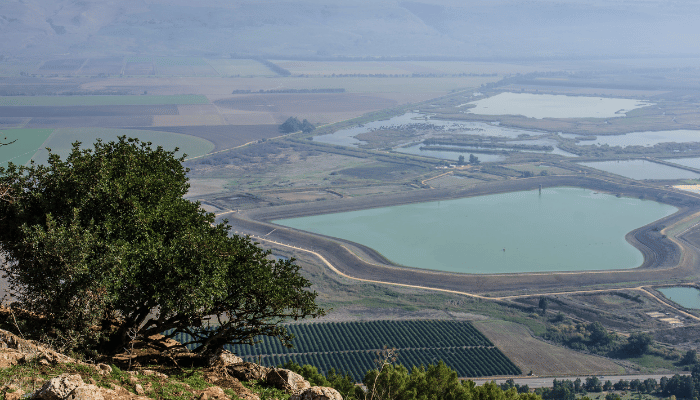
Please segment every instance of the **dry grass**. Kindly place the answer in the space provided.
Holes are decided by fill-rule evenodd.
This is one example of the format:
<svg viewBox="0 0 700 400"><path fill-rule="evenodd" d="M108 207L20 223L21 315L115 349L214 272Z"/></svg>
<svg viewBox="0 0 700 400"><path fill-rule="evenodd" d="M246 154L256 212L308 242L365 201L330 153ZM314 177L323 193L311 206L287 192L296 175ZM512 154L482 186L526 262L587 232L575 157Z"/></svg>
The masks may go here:
<svg viewBox="0 0 700 400"><path fill-rule="evenodd" d="M489 320L485 321L475 321L474 325L486 336L509 358L526 373L532 369L533 375L546 376L592 375L611 374L619 374L624 373L625 369L613 361L602 357L584 354L546 343L533 337L525 326L511 322L496 320Z"/></svg>

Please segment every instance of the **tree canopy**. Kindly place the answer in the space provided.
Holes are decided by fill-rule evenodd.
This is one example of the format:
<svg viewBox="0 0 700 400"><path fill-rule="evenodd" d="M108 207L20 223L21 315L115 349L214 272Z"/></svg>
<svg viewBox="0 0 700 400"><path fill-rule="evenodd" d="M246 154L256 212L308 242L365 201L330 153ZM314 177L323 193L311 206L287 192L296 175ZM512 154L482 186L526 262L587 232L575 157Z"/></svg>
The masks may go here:
<svg viewBox="0 0 700 400"><path fill-rule="evenodd" d="M105 351L119 349L134 337L147 341L154 334L169 331L171 336L181 333L189 334L198 353L211 353L227 344L251 343L257 335L277 336L287 345L292 338L280 323L287 319L321 315L324 311L315 305L316 293L308 290L310 282L301 276L293 260L275 260L248 237L230 235L230 226L225 223L215 224L214 214L203 212L198 203L183 198L189 187L187 173L174 153L138 140L121 137L117 142L97 142L92 149L81 150L78 142L65 161L51 152L46 166L38 165L0 167L0 187L8 188L12 201L0 202L3 228L0 232L0 246L8 262L2 269L8 276L16 306L45 317L44 323L33 328L34 335L51 334L65 349L90 348Z"/></svg>
<svg viewBox="0 0 700 400"><path fill-rule="evenodd" d="M291 133L301 131L305 133L310 133L315 129L314 125L305 119L301 122L295 117L289 117L284 123L280 125L279 130L284 133Z"/></svg>

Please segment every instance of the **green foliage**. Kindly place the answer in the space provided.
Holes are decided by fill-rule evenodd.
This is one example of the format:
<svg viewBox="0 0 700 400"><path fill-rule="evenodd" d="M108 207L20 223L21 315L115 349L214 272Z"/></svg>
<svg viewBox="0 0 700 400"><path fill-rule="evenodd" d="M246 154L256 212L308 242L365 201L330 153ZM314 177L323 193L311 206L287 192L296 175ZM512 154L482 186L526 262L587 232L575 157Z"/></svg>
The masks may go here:
<svg viewBox="0 0 700 400"><path fill-rule="evenodd" d="M414 368L410 372L401 365L386 365L379 370L375 369L368 371L363 381L367 389L366 398L382 400L396 399L407 400L437 399L454 400L536 400L541 399L538 395L530 393L518 393L515 388L504 390L494 382L487 383L481 386L475 386L472 381L466 381L460 382L457 378L457 373L442 362Z"/></svg>
<svg viewBox="0 0 700 400"><path fill-rule="evenodd" d="M581 323L574 325L569 324L562 318L559 324L548 326L544 338L551 341L565 345L573 349L587 351L598 354L607 356L620 355L619 351L622 345L619 337L615 334L610 332L601 324L597 322L586 324Z"/></svg>
<svg viewBox="0 0 700 400"><path fill-rule="evenodd" d="M313 386L320 386L331 387L335 389L342 395L343 399L349 400L354 399L364 399L363 392L360 388L355 385L355 380L348 374L339 374L333 367L329 370L326 376L318 372L316 367L306 364L302 366L290 360L280 367L288 369L301 375Z"/></svg>
<svg viewBox="0 0 700 400"><path fill-rule="evenodd" d="M310 122L305 119L301 122L295 117L289 117L284 123L280 125L279 130L284 133L291 133L301 131L305 133L311 133L315 128Z"/></svg>
<svg viewBox="0 0 700 400"><path fill-rule="evenodd" d="M0 233L0 245L9 263L3 267L19 306L44 317L45 321L24 331L36 337L44 335L55 338L62 349L119 350L133 337L148 341L151 335L169 330L172 334L187 333L195 351L208 353L233 343L252 343L257 335L277 336L286 344L292 337L279 323L287 319L319 315L324 312L314 304L316 293L306 291L310 283L298 273L299 268L290 260L274 260L247 237L229 236L230 226L214 223L214 216L183 198L189 186L181 161L170 152L136 140L120 137L118 142L97 142L92 150L81 150L78 142L65 161L51 153L47 166L0 167L0 187L7 187L13 202L0 202L3 229Z"/></svg>
<svg viewBox="0 0 700 400"><path fill-rule="evenodd" d="M639 332L630 334L625 345L621 350L626 354L632 356L640 356L648 352L650 347L653 342L653 338L649 333Z"/></svg>

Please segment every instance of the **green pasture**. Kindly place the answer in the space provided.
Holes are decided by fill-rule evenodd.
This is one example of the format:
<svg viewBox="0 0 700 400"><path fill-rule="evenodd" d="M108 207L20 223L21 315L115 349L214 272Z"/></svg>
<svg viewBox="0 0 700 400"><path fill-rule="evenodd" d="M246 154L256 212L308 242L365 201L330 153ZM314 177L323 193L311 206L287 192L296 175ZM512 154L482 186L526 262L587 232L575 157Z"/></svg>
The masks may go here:
<svg viewBox="0 0 700 400"><path fill-rule="evenodd" d="M0 106L100 106L133 105L198 104L208 104L209 100L204 95L87 95L85 96L0 96Z"/></svg>
<svg viewBox="0 0 700 400"><path fill-rule="evenodd" d="M0 146L0 166L4 167L10 162L19 165L25 165L51 134L55 129L8 129L0 131L0 143L13 142L11 145Z"/></svg>
<svg viewBox="0 0 700 400"><path fill-rule="evenodd" d="M44 148L50 148L52 152L64 158L71 152L73 143L77 141L82 143L81 148L91 148L93 143L100 139L104 141L116 141L119 136L133 137L145 142L152 142L154 147L161 146L167 150L174 150L177 146L179 150L176 155L180 156L186 154L188 158L204 155L214 150L214 144L204 139L192 136L177 133L143 130L96 128L61 128L55 130L53 134L38 151L36 146L32 159L38 163L45 163L48 158L48 151Z"/></svg>

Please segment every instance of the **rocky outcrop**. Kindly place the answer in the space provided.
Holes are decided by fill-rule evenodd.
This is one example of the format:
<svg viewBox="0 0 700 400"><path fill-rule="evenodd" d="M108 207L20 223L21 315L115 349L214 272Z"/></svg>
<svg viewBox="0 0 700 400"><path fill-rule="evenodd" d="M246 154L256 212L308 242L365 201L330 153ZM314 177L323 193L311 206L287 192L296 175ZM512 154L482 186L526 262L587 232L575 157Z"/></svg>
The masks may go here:
<svg viewBox="0 0 700 400"><path fill-rule="evenodd" d="M99 387L93 384L85 384L79 375L63 374L48 381L37 391L30 395L29 398L40 400L146 400L146 397L136 395L119 386L115 385L113 389L108 389Z"/></svg>
<svg viewBox="0 0 700 400"><path fill-rule="evenodd" d="M23 339L7 331L0 329L0 368L7 368L11 366L31 361L35 361L41 364L46 365L61 363L79 363L74 359L40 345L33 341Z"/></svg>
<svg viewBox="0 0 700 400"><path fill-rule="evenodd" d="M302 376L290 370L278 368L273 368L267 373L266 380L268 384L291 394L300 394L311 387L309 382L305 380Z"/></svg>
<svg viewBox="0 0 700 400"><path fill-rule="evenodd" d="M41 389L40 389L32 395L33 398L43 400L63 400L77 388L84 385L84 383L79 375L71 375L65 374L58 377L51 379L44 384Z"/></svg>
<svg viewBox="0 0 700 400"><path fill-rule="evenodd" d="M263 380L267 379L267 375L271 369L267 367L262 366L258 364L247 362L242 362L237 364L231 365L227 367L227 372L234 377L242 381L259 380Z"/></svg>
<svg viewBox="0 0 700 400"><path fill-rule="evenodd" d="M290 400L342 400L341 394L336 390L332 388L326 387L312 387L307 389L301 393L290 397Z"/></svg>
<svg viewBox="0 0 700 400"><path fill-rule="evenodd" d="M222 349L209 358L208 363L210 367L225 367L231 365L242 363L243 359L228 351Z"/></svg>

